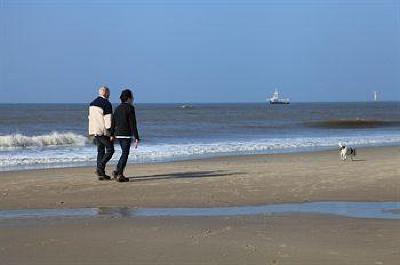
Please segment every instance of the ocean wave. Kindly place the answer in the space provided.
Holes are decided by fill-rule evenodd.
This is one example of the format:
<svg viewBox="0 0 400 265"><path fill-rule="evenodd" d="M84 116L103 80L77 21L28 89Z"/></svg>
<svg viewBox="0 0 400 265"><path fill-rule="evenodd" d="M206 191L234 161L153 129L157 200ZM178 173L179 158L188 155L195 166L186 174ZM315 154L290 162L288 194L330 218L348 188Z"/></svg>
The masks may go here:
<svg viewBox="0 0 400 265"><path fill-rule="evenodd" d="M21 134L17 134L7 135L0 136L0 149L7 149L28 148L35 147L58 146L82 146L88 143L88 139L87 137L69 132L65 133L52 132L52 133L46 135L32 136L26 136Z"/></svg>
<svg viewBox="0 0 400 265"><path fill-rule="evenodd" d="M274 138L243 141L232 141L209 143L163 144L143 144L136 150L132 150L129 160L132 163L165 162L169 161L191 159L217 156L265 153L293 152L306 151L336 148L339 142L345 143L354 146L372 146L400 144L400 135L396 134L395 135L355 136L310 137L284 138ZM82 165L94 164L96 160L96 149L94 145L86 145L80 148L73 148L73 153L69 147L57 149L44 148L37 152L30 149L25 149L18 151L4 152L0 152L0 170L17 169L64 167ZM111 162L116 163L120 154L120 148L116 147L116 151Z"/></svg>
<svg viewBox="0 0 400 265"><path fill-rule="evenodd" d="M350 129L365 128L363 129L370 128L393 127L400 127L400 121L391 121L371 120L356 119L354 120L333 120L323 121L307 122L304 124L308 127L333 129L337 128L338 129Z"/></svg>

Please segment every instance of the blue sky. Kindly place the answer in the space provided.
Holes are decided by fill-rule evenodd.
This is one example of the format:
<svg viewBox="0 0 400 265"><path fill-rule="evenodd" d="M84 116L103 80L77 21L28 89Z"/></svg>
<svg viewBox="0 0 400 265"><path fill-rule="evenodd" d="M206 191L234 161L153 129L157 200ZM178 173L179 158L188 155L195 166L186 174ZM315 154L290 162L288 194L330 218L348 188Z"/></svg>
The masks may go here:
<svg viewBox="0 0 400 265"><path fill-rule="evenodd" d="M0 102L86 102L96 95L97 87L104 84L111 87L113 100L117 101L121 88L130 87L135 91L138 102L261 102L270 95L275 87L294 101L362 101L372 99L372 90L379 89L381 100L400 100L400 0L335 1L331 0L231 1L158 1L96 0L92 1L64 0L3 0L0 5Z"/></svg>

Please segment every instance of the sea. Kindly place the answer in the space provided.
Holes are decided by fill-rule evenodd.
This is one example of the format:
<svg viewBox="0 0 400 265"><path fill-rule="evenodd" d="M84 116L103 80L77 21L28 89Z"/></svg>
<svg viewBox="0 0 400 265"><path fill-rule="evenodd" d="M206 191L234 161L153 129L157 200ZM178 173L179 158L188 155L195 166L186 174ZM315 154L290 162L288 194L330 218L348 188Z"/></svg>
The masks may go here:
<svg viewBox="0 0 400 265"><path fill-rule="evenodd" d="M136 104L138 126L142 141L138 149L132 149L129 163L146 163L196 159L223 156L299 152L306 152L320 150L336 150L340 142L357 147L400 145L400 102L386 102L352 103L295 103L287 105L271 105L264 103L218 104ZM45 168L88 166L96 164L96 148L88 136L88 104L0 104L0 171ZM119 145L116 145L116 151L111 163L116 163L120 153Z"/></svg>

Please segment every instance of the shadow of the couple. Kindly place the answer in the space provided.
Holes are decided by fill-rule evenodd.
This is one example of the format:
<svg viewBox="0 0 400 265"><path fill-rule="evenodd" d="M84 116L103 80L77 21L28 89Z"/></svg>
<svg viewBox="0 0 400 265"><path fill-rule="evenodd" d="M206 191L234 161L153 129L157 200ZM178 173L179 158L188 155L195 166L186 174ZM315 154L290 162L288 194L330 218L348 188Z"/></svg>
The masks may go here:
<svg viewBox="0 0 400 265"><path fill-rule="evenodd" d="M197 178L203 178L216 177L229 176L241 174L238 172L227 172L220 170L216 170L218 171L196 171L178 172L162 174L149 175L145 176L127 177L132 181L136 182L145 181L157 180L174 179Z"/></svg>

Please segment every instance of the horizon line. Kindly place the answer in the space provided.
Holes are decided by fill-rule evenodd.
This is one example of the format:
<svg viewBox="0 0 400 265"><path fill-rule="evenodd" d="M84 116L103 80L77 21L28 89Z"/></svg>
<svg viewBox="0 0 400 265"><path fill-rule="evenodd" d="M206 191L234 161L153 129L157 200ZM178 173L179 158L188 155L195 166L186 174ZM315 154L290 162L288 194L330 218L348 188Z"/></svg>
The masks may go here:
<svg viewBox="0 0 400 265"><path fill-rule="evenodd" d="M135 102L135 104L269 104L269 102L265 101L229 101L223 102L219 101L205 102L178 101L174 102ZM303 103L377 103L400 102L400 100L382 100L378 101L368 100L358 101L291 101L290 104ZM6 105L7 104L88 104L89 102L0 102L0 104ZM120 102L111 101L112 104L119 104Z"/></svg>

